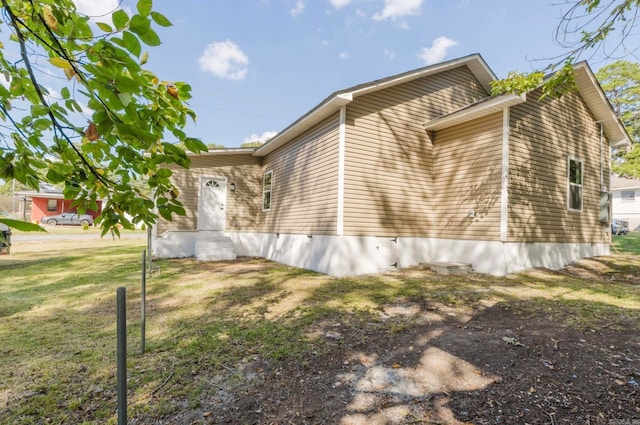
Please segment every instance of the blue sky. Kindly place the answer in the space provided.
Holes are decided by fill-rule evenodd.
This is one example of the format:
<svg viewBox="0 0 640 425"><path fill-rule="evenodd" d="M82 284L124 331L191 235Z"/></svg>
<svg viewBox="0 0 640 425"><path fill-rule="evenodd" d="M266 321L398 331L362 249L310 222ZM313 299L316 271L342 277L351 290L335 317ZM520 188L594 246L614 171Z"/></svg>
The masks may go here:
<svg viewBox="0 0 640 425"><path fill-rule="evenodd" d="M154 0L154 8L172 21L173 27L157 29L163 44L150 50L148 67L164 80L189 82L193 90L190 105L198 115L197 123L188 127L189 136L233 148L246 141L270 136L283 129L334 91L424 66L474 53L480 53L499 78L512 70L527 71L547 64L533 60L547 58L563 52L554 42L554 32L566 7L557 0L207 0ZM80 10L90 14L104 13L120 3L116 0L75 0ZM125 0L120 5L127 10L135 10L135 1ZM603 64L591 62L594 72Z"/></svg>

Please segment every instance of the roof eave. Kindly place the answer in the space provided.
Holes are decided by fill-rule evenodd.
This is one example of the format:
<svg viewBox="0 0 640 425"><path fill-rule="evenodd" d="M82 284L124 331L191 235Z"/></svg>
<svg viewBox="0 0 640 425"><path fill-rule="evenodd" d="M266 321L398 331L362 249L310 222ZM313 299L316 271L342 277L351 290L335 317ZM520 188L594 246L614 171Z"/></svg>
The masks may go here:
<svg viewBox="0 0 640 425"><path fill-rule="evenodd" d="M211 149L206 152L202 152L198 153L188 152L188 156L207 156L230 155L245 155L252 154L257 148L221 148L219 149Z"/></svg>
<svg viewBox="0 0 640 425"><path fill-rule="evenodd" d="M353 99L352 93L344 93L334 95L295 122L266 143L254 151L252 155L261 157L264 156L290 141L294 137L310 128L314 125L337 111L343 106L351 102Z"/></svg>
<svg viewBox="0 0 640 425"><path fill-rule="evenodd" d="M597 80L595 76L586 62L581 62L575 66L576 73L575 80L578 89L598 123L602 125L605 134L610 142L610 146L617 147L632 143L631 139L622 123L615 113L609 101Z"/></svg>
<svg viewBox="0 0 640 425"><path fill-rule="evenodd" d="M444 71L466 65L478 79L487 92L491 92L491 83L498 79L480 55L476 53L471 55L434 65L429 66L394 76L359 85L336 92L300 118L260 148L256 149L253 155L261 157L273 151L327 117L336 112L343 106L351 102L355 97L363 95Z"/></svg>
<svg viewBox="0 0 640 425"><path fill-rule="evenodd" d="M479 54L474 54L438 64L437 64L401 74L391 78L384 79L353 88L351 92L355 97L396 85L407 82L430 75L439 73L465 65L469 68L476 77L487 92L491 93L491 83L497 79L497 77Z"/></svg>
<svg viewBox="0 0 640 425"><path fill-rule="evenodd" d="M522 103L526 101L526 94L519 95L513 94L508 94L493 98L484 102L457 110L448 114L429 121L423 124L426 131L435 131L443 129L475 119L483 117L502 110L506 108Z"/></svg>

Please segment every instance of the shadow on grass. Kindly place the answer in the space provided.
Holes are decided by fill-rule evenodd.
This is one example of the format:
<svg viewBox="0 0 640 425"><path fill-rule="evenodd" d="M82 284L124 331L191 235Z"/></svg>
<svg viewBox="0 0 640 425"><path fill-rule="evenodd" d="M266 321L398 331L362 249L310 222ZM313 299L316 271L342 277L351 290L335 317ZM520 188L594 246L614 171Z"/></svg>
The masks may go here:
<svg viewBox="0 0 640 425"><path fill-rule="evenodd" d="M639 330L638 298L640 289L626 278L639 270L621 259L598 258L558 272L539 270L506 278L477 275L444 276L420 270L338 279L253 258L235 262L201 263L190 260L162 260L155 265L161 270L148 281L147 355L139 356L139 280L138 249L127 247L126 259L111 258L99 274L80 271L80 277L59 279L40 287L41 293L30 293L28 288L9 291L17 301L16 311L26 311L38 303L49 307L10 326L16 340L15 348L1 352L9 363L19 365L29 357L31 369L18 372L24 383L12 378L0 391L12 402L0 411L0 422L21 418L22 423L36 423L44 416L56 421L80 422L113 417L113 394L111 389L89 397L93 387L114 388L115 376L111 373L82 374L82 383L51 374L40 376L33 370L58 368L68 374L88 368L110 369L115 341L115 281L121 279L129 288L130 387L133 413L141 423L179 415L182 424L200 420L205 412L223 416L233 413L237 422L295 422L302 405L315 423L392 423L400 414L405 421L428 417L434 420L479 420L499 413L481 404L490 396L500 401L498 390L525 397L521 391L547 369L542 359L558 363L575 352L553 351L554 340L582 344L593 352L589 362L609 360L605 351L614 332ZM509 406L496 402L496 406L515 412L535 423L540 417L528 418L524 409L535 410L535 405ZM573 365L566 365L546 390L572 390L560 382ZM62 269L83 269L77 255L63 258ZM260 365L256 380L248 380L243 367L254 362ZM50 303L60 297L79 304L69 311ZM63 342L58 339L76 328L78 335ZM50 338L36 337L39 329L51 332ZM586 419L592 413L589 403L581 412ZM250 398L255 409L239 409ZM588 378L595 383L610 384L595 377ZM18 344L18 338L33 340L28 344ZM595 406L612 401L605 396ZM39 388L48 388L46 395L37 393ZM108 247L102 255L117 253ZM58 359L46 357L54 351ZM228 406L227 414L219 406Z"/></svg>

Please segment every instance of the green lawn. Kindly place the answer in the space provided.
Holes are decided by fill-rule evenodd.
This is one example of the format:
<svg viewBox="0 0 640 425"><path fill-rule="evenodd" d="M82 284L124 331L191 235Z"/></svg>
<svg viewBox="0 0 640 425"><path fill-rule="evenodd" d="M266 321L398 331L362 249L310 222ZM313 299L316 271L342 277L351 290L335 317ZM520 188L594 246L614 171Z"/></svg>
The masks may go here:
<svg viewBox="0 0 640 425"><path fill-rule="evenodd" d="M613 247L612 252L618 252L623 253L640 255L640 232L631 232L625 235L612 236L612 243Z"/></svg>
<svg viewBox="0 0 640 425"><path fill-rule="evenodd" d="M124 286L128 289L129 417L161 418L180 409L195 409L216 371L236 365L249 354L273 361L296 358L310 352L323 354L327 342L315 334L324 324L339 321L346 324L371 323L393 332L412 326L410 318L381 322L379 316L386 306L409 300L429 300L462 315L498 302L523 304L523 314L549 316L575 328L622 327L640 330L640 288L637 283L640 257L628 256L609 257L584 263L583 277L547 271L534 271L500 279L483 275L443 276L415 269L397 273L338 279L257 259L226 263L202 263L189 259L156 261L148 283L147 354L140 355L140 262L145 240L111 240L14 243L12 255L0 257L0 424L65 424L70 423L115 424L116 287ZM638 249L638 233L615 240L619 250Z"/></svg>

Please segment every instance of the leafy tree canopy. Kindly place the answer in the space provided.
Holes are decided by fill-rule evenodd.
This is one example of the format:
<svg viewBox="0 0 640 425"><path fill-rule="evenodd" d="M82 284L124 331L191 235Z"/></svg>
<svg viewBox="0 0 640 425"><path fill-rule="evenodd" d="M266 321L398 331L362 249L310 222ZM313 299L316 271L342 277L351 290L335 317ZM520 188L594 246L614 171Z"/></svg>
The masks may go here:
<svg viewBox="0 0 640 425"><path fill-rule="evenodd" d="M135 12L130 15L123 9L116 10L107 22L91 23L89 17L79 14L72 0L0 0L2 15L0 26L5 42L0 44L0 79L7 83L0 86L0 179L17 181L37 190L40 180L63 185L65 198L72 199L80 212L88 208L97 209L97 199L106 199L99 221L104 233L120 224L128 228L139 222L153 224L160 215L169 220L173 214L185 214L171 181L170 163L188 168L189 160L183 149L166 139L173 140L195 153L208 150L201 141L187 136L183 130L189 118L195 120L195 113L185 104L190 98L190 87L187 83L164 80L144 67L150 54L145 49L161 44L156 28L172 25L167 18L153 9L152 0L138 0ZM54 90L45 84L47 74L52 74L64 83ZM146 189L131 183L144 180Z"/></svg>
<svg viewBox="0 0 640 425"><path fill-rule="evenodd" d="M260 141L247 141L249 142L244 142L239 146L242 148L255 148L260 147L266 142Z"/></svg>
<svg viewBox="0 0 640 425"><path fill-rule="evenodd" d="M624 60L619 60L601 68L596 74L596 76L602 88L606 94L615 112L625 126L634 143L640 142L640 105L640 64L635 62L631 62Z"/></svg>
<svg viewBox="0 0 640 425"><path fill-rule="evenodd" d="M633 53L636 49L635 26L640 0L566 0L558 5L564 8L561 21L556 30L555 37L556 43L565 49L565 54L545 60L548 64L543 69L528 73L513 72L493 86L493 94L516 93L524 93L538 87L542 87L542 96L559 96L563 93L574 88L573 75L573 64L580 60L598 56L606 58Z"/></svg>
<svg viewBox="0 0 640 425"><path fill-rule="evenodd" d="M640 143L634 143L630 149L622 153L622 155L614 157L612 163L612 171L617 175L629 178L640 178Z"/></svg>

